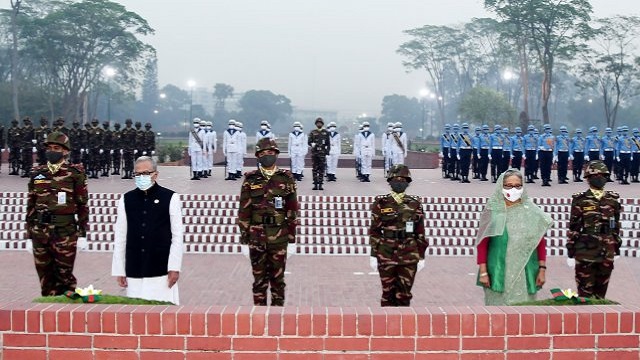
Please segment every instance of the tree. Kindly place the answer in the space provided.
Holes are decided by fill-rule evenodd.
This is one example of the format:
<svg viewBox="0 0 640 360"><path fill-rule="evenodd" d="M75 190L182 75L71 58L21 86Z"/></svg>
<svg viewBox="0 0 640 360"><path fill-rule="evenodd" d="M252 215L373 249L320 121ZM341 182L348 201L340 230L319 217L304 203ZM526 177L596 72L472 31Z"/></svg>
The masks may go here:
<svg viewBox="0 0 640 360"><path fill-rule="evenodd" d="M158 81L157 58L153 57L147 63L145 69L145 76L142 85L142 101L143 113L150 114L154 111L159 103L160 95L158 85Z"/></svg>
<svg viewBox="0 0 640 360"><path fill-rule="evenodd" d="M405 96L393 94L385 96L382 101L382 116L378 119L379 125L381 129L386 129L386 124L390 122L402 122L404 131L408 133L418 135L419 129L423 127L422 116L423 116L421 104L416 98L409 98Z"/></svg>
<svg viewBox="0 0 640 360"><path fill-rule="evenodd" d="M557 59L572 59L580 47L579 43L589 39L592 34L589 24L592 7L588 0L485 0L485 7L494 11L505 20L519 27L518 31L526 38L528 45L534 49L543 72L543 78L541 90L543 122L549 124L549 115L548 104L551 94L554 64Z"/></svg>
<svg viewBox="0 0 640 360"><path fill-rule="evenodd" d="M216 114L220 111L225 113L225 103L226 99L232 97L234 93L234 88L230 85L222 83L216 83L214 86L214 91L213 96L216 100L215 109Z"/></svg>
<svg viewBox="0 0 640 360"><path fill-rule="evenodd" d="M621 103L626 100L638 95L640 91L640 67L637 62L638 56L636 44L640 36L640 17L634 16L618 16L595 20L596 27L594 39L589 47L581 53L582 62L579 66L579 76L578 86L588 90L597 89L601 96L607 127L614 127Z"/></svg>
<svg viewBox="0 0 640 360"><path fill-rule="evenodd" d="M239 119L244 123L244 132L251 133L257 131L261 119L267 119L272 125L282 121L287 121L292 112L291 101L285 95L278 95L266 90L251 90L246 92L239 101L239 105L241 109L238 115Z"/></svg>
<svg viewBox="0 0 640 360"><path fill-rule="evenodd" d="M147 59L154 54L154 49L137 38L137 36L152 34L153 30L144 19L135 13L128 11L120 4L106 0L89 0L77 1L63 0L46 5L52 7L43 13L31 8L30 17L24 19L21 33L24 43L22 59L28 59L37 66L44 81L52 91L62 97L62 115L66 117L81 114L87 95L93 85L100 81L102 70L108 65L116 68L120 87L134 87Z"/></svg>
<svg viewBox="0 0 640 360"><path fill-rule="evenodd" d="M20 12L22 0L11 0L11 35L12 39L11 56L11 71L12 93L12 103L14 111L14 119L20 119L19 102L19 89L18 66L19 61L18 52L18 33L17 18Z"/></svg>
<svg viewBox="0 0 640 360"><path fill-rule="evenodd" d="M460 104L460 114L462 117L481 124L501 124L510 125L514 124L516 111L508 102L502 94L494 90L484 87L475 87L465 94Z"/></svg>

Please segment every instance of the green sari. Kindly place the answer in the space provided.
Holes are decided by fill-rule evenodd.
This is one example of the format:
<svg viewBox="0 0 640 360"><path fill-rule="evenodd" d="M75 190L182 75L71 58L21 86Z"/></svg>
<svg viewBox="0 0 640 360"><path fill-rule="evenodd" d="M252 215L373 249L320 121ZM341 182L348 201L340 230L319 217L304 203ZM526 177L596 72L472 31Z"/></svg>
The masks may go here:
<svg viewBox="0 0 640 360"><path fill-rule="evenodd" d="M489 199L481 215L480 226L476 239L476 247L483 238L489 238L487 269L491 284L491 288L485 288L485 305L508 305L535 299L535 294L539 290L536 284L538 269L537 247L540 241L552 223L551 217L534 204L524 190L520 203L507 207L502 191L504 172L496 182L496 189ZM478 286L483 286L477 281Z"/></svg>

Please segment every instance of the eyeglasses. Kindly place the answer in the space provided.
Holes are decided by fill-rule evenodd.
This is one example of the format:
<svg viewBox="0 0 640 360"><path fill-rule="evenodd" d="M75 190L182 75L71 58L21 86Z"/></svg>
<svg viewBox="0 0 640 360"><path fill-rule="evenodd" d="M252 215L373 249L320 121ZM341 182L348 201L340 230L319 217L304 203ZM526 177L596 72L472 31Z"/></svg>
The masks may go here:
<svg viewBox="0 0 640 360"><path fill-rule="evenodd" d="M147 176L151 175L155 173L155 171L144 171L140 172L134 172L133 175L136 176Z"/></svg>
<svg viewBox="0 0 640 360"><path fill-rule="evenodd" d="M522 185L516 185L506 184L502 186L504 187L503 188L507 190L509 190L513 188L517 189L518 190L522 189Z"/></svg>

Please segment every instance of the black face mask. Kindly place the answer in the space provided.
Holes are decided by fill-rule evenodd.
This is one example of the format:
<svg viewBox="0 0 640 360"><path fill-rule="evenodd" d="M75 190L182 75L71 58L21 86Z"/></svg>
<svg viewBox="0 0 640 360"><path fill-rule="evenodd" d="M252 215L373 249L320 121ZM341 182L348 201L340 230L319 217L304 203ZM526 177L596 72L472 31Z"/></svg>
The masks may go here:
<svg viewBox="0 0 640 360"><path fill-rule="evenodd" d="M390 181L389 183L392 190L397 193L403 193L409 185L409 183L408 182L396 181Z"/></svg>
<svg viewBox="0 0 640 360"><path fill-rule="evenodd" d="M56 164L60 162L62 159L64 155L62 152L47 150L45 154L45 156L48 162L52 164Z"/></svg>
<svg viewBox="0 0 640 360"><path fill-rule="evenodd" d="M604 187L607 182L607 178L600 176L592 176L588 178L588 182L590 186L594 188L599 190L604 188Z"/></svg>
<svg viewBox="0 0 640 360"><path fill-rule="evenodd" d="M277 158L277 155L265 155L261 157L258 160L261 166L268 168L272 167L276 162Z"/></svg>

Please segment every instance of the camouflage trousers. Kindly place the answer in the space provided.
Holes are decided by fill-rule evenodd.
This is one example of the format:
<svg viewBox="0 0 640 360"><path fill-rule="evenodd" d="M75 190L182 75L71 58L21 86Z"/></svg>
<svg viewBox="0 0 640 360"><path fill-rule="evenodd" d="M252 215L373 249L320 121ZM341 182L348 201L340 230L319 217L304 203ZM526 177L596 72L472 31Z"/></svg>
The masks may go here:
<svg viewBox="0 0 640 360"><path fill-rule="evenodd" d="M286 264L286 258L287 242L278 244L258 243L250 243L249 246L253 277L254 277L253 288L253 293L254 305L263 306L267 306L267 288L271 285L271 306L283 306L285 299L285 283L284 276Z"/></svg>
<svg viewBox="0 0 640 360"><path fill-rule="evenodd" d="M133 171L134 167L134 157L133 150L124 150L123 153L122 157L123 163L123 169L126 171Z"/></svg>
<svg viewBox="0 0 640 360"><path fill-rule="evenodd" d="M42 296L50 296L61 295L68 290L75 290L77 283L73 271L76 254L77 234L62 237L55 235L45 239L33 238L33 252L36 270L40 281Z"/></svg>
<svg viewBox="0 0 640 360"><path fill-rule="evenodd" d="M29 148L25 148L27 149L23 149L22 154L21 163L21 167L24 173L24 174L28 175L32 172L31 171L33 164L33 159L32 150Z"/></svg>
<svg viewBox="0 0 640 360"><path fill-rule="evenodd" d="M381 306L410 306L410 302L412 298L411 291L417 270L417 263L398 265L381 264L379 260L378 265L378 270L380 277L382 288Z"/></svg>
<svg viewBox="0 0 640 360"><path fill-rule="evenodd" d="M594 262L576 261L575 268L575 277L579 296L584 297L592 297L604 299L606 294L610 277L614 267L613 261L609 260L605 260L604 262Z"/></svg>
<svg viewBox="0 0 640 360"><path fill-rule="evenodd" d="M312 154L312 168L313 180L314 184L322 184L324 179L324 175L326 170L326 155L322 154Z"/></svg>

